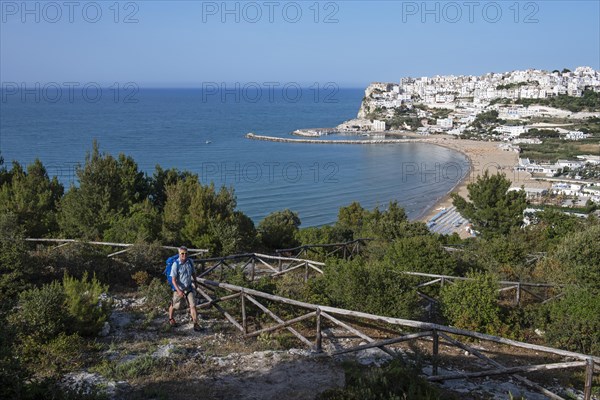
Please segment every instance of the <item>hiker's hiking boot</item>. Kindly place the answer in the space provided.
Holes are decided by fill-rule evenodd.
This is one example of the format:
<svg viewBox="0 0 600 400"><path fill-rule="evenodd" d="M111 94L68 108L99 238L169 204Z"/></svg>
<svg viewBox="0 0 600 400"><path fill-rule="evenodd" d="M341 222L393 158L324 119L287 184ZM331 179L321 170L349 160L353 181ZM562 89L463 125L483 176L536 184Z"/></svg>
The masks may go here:
<svg viewBox="0 0 600 400"><path fill-rule="evenodd" d="M198 332L202 331L202 328L199 323L195 323L193 327L194 331Z"/></svg>

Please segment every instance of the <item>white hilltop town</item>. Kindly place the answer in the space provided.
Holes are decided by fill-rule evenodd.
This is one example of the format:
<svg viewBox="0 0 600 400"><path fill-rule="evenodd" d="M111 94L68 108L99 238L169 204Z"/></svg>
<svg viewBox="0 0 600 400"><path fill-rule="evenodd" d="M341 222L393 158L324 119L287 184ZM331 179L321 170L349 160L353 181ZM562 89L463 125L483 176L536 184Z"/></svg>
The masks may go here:
<svg viewBox="0 0 600 400"><path fill-rule="evenodd" d="M567 69L550 71L532 69L472 76L405 77L394 83L376 82L368 85L356 119L346 121L335 128L294 131L294 135L317 136L340 132L378 138L405 136L444 141L455 149L464 150L474 141L495 143L496 153L500 150L516 154L514 164L506 167L513 170L506 175L527 174L528 178L520 181L513 180L514 189L524 188L531 203L550 204L565 209L574 208L574 212L586 208L592 212L600 206L600 72L590 67L577 67L572 71ZM432 227L440 216L438 212L429 222ZM458 230L446 227L444 233ZM452 219L453 226L458 224Z"/></svg>

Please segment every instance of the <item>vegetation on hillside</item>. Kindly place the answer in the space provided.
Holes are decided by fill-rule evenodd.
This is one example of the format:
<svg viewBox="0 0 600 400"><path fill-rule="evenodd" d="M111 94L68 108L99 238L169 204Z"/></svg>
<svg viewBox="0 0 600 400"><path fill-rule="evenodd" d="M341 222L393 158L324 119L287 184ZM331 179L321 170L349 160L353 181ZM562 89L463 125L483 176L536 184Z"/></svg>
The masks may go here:
<svg viewBox="0 0 600 400"><path fill-rule="evenodd" d="M548 106L561 109L565 109L574 112L588 111L591 112L600 110L600 93L595 92L592 90L584 90L581 97L575 97L563 94L542 99L519 99L514 102L517 104L521 104L525 106L533 105L535 104Z"/></svg>
<svg viewBox="0 0 600 400"><path fill-rule="evenodd" d="M165 253L157 243L205 248L214 256L251 251L269 252L302 244L337 243L360 238L370 238L360 255L350 260L318 250L313 257L326 262L323 274L305 281L291 277L249 283L243 275L230 275L230 281L301 300L401 318L429 320L497 335L527 340L589 354L600 355L600 224L593 216L581 220L550 209L538 214L533 225L520 226L526 202L522 192L506 192L511 183L502 174L485 174L469 186L468 200L455 195L455 205L482 235L467 240L430 233L423 223L409 221L403 209L395 202L369 211L356 202L340 208L336 222L329 226L300 229L302 217L288 209L271 214L256 226L237 206L233 190L202 183L193 172L157 169L152 177L141 172L131 157L103 154L96 144L77 173L78 185L65 190L38 160L26 168L16 164L0 170L0 364L0 398L35 398L41 393L51 393L53 398L68 398L73 395L57 389L56 382L67 372L104 365L97 355L99 345L94 339L111 313L106 294L110 290L139 290L147 299L148 313L157 313L165 295L161 283ZM424 398L439 398L419 381L407 388L389 381L399 376L414 376L415 372L397 364L386 369L352 379L345 391L327 393L323 398L401 398L414 389ZM543 304L527 296L519 306L498 296L497 284L500 279L561 284L562 296ZM80 244L54 249L38 248L23 239L34 236L75 238L136 243L132 249L119 257L108 258L105 250ZM475 279L440 289L430 286L422 290L440 301L439 309L427 311L414 288L417 281L407 271L471 277ZM541 337L532 333L537 329L546 332ZM285 307L275 312L285 315Z"/></svg>

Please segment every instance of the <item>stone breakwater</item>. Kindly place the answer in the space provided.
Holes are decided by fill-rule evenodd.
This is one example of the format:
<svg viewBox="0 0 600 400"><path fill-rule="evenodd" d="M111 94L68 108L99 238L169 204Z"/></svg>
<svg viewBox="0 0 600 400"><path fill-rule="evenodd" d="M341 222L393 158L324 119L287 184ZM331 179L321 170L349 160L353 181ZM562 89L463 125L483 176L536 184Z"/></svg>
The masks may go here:
<svg viewBox="0 0 600 400"><path fill-rule="evenodd" d="M300 143L323 144L357 144L361 145L380 144L405 143L416 141L413 139L376 139L354 140L331 140L309 139L302 139L284 138L261 135L257 135L253 133L246 134L246 138L254 140L258 140L288 143Z"/></svg>
<svg viewBox="0 0 600 400"><path fill-rule="evenodd" d="M339 131L335 128L316 128L312 129L302 129L296 130L292 132L292 135L310 137L317 137L336 133Z"/></svg>

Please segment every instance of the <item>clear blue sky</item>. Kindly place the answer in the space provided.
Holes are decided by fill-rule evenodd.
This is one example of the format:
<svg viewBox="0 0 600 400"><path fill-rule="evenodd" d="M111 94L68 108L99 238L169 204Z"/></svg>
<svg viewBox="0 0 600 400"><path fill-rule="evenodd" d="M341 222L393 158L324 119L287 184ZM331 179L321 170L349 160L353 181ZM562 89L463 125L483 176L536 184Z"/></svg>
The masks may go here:
<svg viewBox="0 0 600 400"><path fill-rule="evenodd" d="M54 2L32 1L26 2L0 0L0 82L7 82L82 82L98 82L104 84L133 82L142 87L197 87L207 82L267 82L311 84L333 82L342 87L363 87L373 81L397 81L403 76L470 75L534 68L551 70L587 65L600 70L600 1L474 1L462 0L453 2L393 1L232 1L142 1L120 2L115 8L115 1L75 1L67 5L61 0Z"/></svg>

